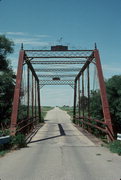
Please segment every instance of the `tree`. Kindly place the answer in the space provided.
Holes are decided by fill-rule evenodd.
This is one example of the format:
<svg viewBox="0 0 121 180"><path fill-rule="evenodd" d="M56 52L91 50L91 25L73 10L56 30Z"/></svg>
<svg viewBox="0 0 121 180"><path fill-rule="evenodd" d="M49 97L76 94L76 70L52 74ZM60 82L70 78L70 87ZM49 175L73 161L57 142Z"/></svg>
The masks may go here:
<svg viewBox="0 0 121 180"><path fill-rule="evenodd" d="M113 128L116 135L119 131L121 134L121 75L116 75L112 77L105 82L106 84L106 88L107 94L109 105L113 127ZM102 105L100 96L100 92L99 91L97 92L92 92L90 100L90 110L92 117L99 119L99 120L103 120L103 116Z"/></svg>
<svg viewBox="0 0 121 180"><path fill-rule="evenodd" d="M8 54L13 53L13 48L14 44L13 41L12 41L5 37L5 35L0 35L0 71L5 71L3 70L7 71L8 70L9 72L10 68L9 65L9 61L7 59L7 55L10 55Z"/></svg>
<svg viewBox="0 0 121 180"><path fill-rule="evenodd" d="M113 124L114 129L116 133L119 132L121 132L121 75L115 75L106 82L106 86L108 98L109 103L110 107L111 116Z"/></svg>
<svg viewBox="0 0 121 180"><path fill-rule="evenodd" d="M91 92L90 101L90 113L92 117L100 120L103 119L103 113L101 99L100 95L100 91L93 91Z"/></svg>
<svg viewBox="0 0 121 180"><path fill-rule="evenodd" d="M81 96L80 99L80 107L82 110L86 110L88 106L88 98L85 96ZM78 105L79 107L79 103L78 101Z"/></svg>
<svg viewBox="0 0 121 180"><path fill-rule="evenodd" d="M15 75L13 71L10 66L9 60L7 58L8 55L13 52L13 49L14 43L3 35L0 35L0 118L0 126L3 127L9 126L8 125L10 121L11 109L11 108L13 96L14 88L14 81Z"/></svg>

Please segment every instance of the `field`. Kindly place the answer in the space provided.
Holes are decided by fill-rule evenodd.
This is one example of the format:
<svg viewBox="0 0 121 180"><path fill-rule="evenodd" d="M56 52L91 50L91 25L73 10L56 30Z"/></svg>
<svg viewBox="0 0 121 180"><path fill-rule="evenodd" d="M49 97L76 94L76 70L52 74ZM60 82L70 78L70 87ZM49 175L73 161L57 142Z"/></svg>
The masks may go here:
<svg viewBox="0 0 121 180"><path fill-rule="evenodd" d="M43 106L41 107L42 115L43 120L44 119L48 111L52 110L54 108L50 106Z"/></svg>
<svg viewBox="0 0 121 180"><path fill-rule="evenodd" d="M73 107L65 106L59 108L67 112L71 117L72 120L73 116Z"/></svg>

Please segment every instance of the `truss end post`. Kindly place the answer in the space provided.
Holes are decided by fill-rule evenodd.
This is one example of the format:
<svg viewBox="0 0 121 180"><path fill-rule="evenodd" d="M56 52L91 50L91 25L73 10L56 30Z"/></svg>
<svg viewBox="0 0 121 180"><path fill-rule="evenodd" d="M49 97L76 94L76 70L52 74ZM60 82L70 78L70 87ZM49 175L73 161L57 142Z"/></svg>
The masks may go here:
<svg viewBox="0 0 121 180"><path fill-rule="evenodd" d="M12 125L10 128L10 134L11 136L15 136L16 132L16 125Z"/></svg>

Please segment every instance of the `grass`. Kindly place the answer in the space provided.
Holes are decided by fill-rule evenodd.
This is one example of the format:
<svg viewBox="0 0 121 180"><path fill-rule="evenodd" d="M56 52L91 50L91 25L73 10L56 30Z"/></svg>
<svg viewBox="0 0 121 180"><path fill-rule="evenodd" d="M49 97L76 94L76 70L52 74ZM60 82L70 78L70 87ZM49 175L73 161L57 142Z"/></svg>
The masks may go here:
<svg viewBox="0 0 121 180"><path fill-rule="evenodd" d="M5 155L7 153L11 151L11 150L18 149L22 148L27 146L26 142L25 137L24 135L19 133L20 134L18 134L15 136L11 136L10 141L8 143L4 144L0 144L0 157Z"/></svg>
<svg viewBox="0 0 121 180"><path fill-rule="evenodd" d="M42 115L43 119L44 119L48 111L52 110L54 108L50 106L43 106L41 107Z"/></svg>
<svg viewBox="0 0 121 180"><path fill-rule="evenodd" d="M4 156L6 153L10 152L10 150L3 150L1 151L0 152L0 157Z"/></svg>
<svg viewBox="0 0 121 180"><path fill-rule="evenodd" d="M11 140L9 144L4 145L0 145L0 157L4 156L5 154L11 151L11 149L16 149L24 147L26 147L26 145L25 138L23 134L18 134L15 136L11 137ZM53 109L53 107L47 106L43 106L42 109L42 115L43 119L44 119L48 111ZM0 136L7 135L9 135L10 131L9 133L9 130L5 130L4 133L1 129L0 131Z"/></svg>
<svg viewBox="0 0 121 180"><path fill-rule="evenodd" d="M117 140L116 140L112 142L111 141L108 145L108 149L109 148L111 152L116 153L121 156L121 141Z"/></svg>
<svg viewBox="0 0 121 180"><path fill-rule="evenodd" d="M67 112L71 117L72 119L73 117L73 107L65 106L59 108Z"/></svg>

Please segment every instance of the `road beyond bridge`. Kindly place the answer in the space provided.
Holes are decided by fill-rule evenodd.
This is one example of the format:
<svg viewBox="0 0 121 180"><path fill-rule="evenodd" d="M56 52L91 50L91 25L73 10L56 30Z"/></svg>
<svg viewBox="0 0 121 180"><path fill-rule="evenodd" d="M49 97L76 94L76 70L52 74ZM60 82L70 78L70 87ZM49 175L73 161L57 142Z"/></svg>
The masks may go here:
<svg viewBox="0 0 121 180"><path fill-rule="evenodd" d="M98 145L93 143L78 130L74 126L71 122L69 116L66 112L61 110L58 108L54 108L53 110L49 111L46 117L45 124L37 133L32 139L30 143L28 144L28 148L24 148L13 153L12 152L8 154L4 157L0 159L0 179L3 180L121 180L121 172L120 168L121 162L121 157L115 154L110 153L107 149Z"/></svg>

